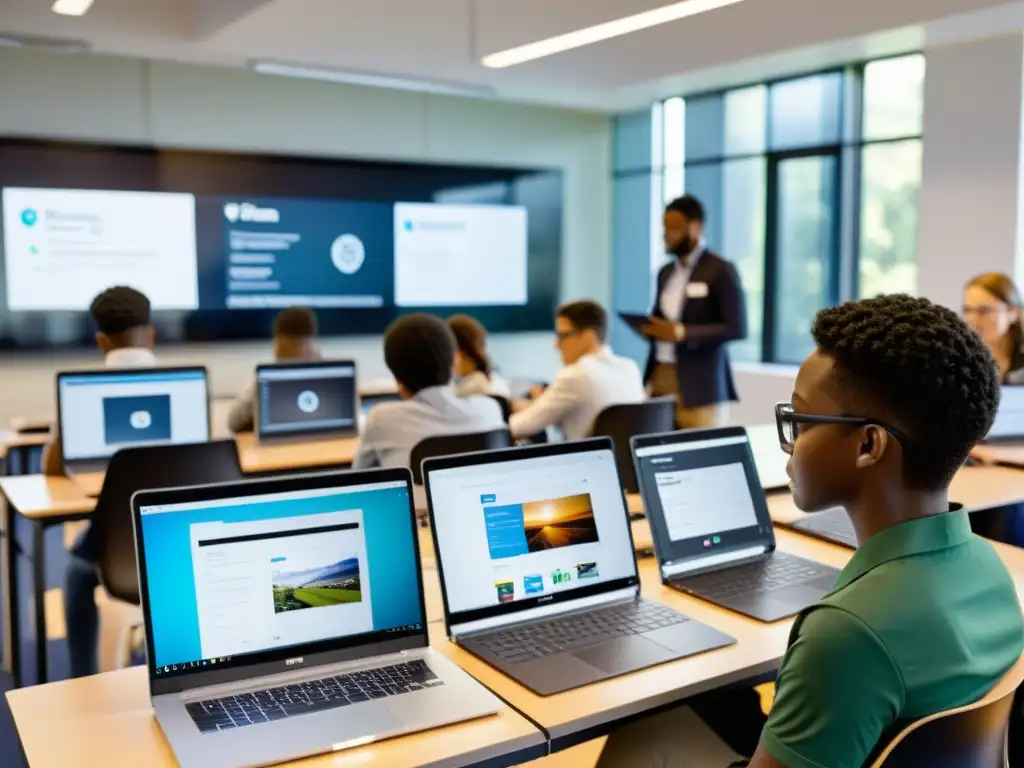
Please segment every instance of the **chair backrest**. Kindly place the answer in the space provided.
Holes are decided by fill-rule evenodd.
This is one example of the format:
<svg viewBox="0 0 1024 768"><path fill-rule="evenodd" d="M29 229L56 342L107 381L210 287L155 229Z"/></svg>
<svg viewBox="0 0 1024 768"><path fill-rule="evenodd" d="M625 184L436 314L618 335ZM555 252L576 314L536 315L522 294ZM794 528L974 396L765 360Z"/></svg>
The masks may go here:
<svg viewBox="0 0 1024 768"><path fill-rule="evenodd" d="M115 599L136 604L140 602L130 500L135 491L239 480L242 476L236 445L233 439L199 444L186 444L139 447L120 450L111 458L90 526L89 537L103 585Z"/></svg>
<svg viewBox="0 0 1024 768"><path fill-rule="evenodd" d="M508 429L502 428L486 432L455 434L426 438L415 445L412 450L410 460L414 481L418 485L423 484L422 471L422 463L425 459L456 454L498 449L510 447L513 443Z"/></svg>
<svg viewBox="0 0 1024 768"><path fill-rule="evenodd" d="M621 483L626 493L637 493L639 489L630 448L630 440L633 436L671 432L674 428L676 400L674 396L665 396L634 404L613 405L606 408L597 416L590 430L591 436L608 436L612 438L615 445L616 462Z"/></svg>
<svg viewBox="0 0 1024 768"><path fill-rule="evenodd" d="M1024 681L1024 654L983 698L969 705L933 715L915 722L900 732L871 764L871 768L917 768L922 765L931 768L1008 768L1007 731L1015 691Z"/></svg>
<svg viewBox="0 0 1024 768"><path fill-rule="evenodd" d="M490 397L498 403L501 410L503 420L506 424L509 422L512 412L511 402L508 398L501 395L490 395Z"/></svg>

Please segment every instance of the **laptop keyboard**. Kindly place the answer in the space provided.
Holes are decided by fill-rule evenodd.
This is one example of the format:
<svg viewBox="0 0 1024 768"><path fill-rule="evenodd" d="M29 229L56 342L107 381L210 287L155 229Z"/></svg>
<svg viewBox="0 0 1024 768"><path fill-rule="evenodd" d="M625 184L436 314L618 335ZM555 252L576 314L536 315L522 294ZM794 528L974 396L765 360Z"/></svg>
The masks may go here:
<svg viewBox="0 0 1024 768"><path fill-rule="evenodd" d="M475 645L493 654L503 661L514 664L599 644L616 638L644 633L686 622L688 618L671 609L644 600L512 628L474 640Z"/></svg>
<svg viewBox="0 0 1024 768"><path fill-rule="evenodd" d="M830 571L808 560L777 552L764 560L746 565L731 567L720 571L676 579L670 582L686 591L693 592L712 601L723 602L738 597L773 592L807 582Z"/></svg>
<svg viewBox="0 0 1024 768"><path fill-rule="evenodd" d="M186 709L202 733L218 732L255 724L279 720L298 715L338 708L365 701L441 686L444 682L435 676L423 659L410 662L245 693L186 704Z"/></svg>
<svg viewBox="0 0 1024 768"><path fill-rule="evenodd" d="M820 538L830 542L857 549L856 535L849 518L843 509L835 508L812 514L791 523L790 527L800 532Z"/></svg>

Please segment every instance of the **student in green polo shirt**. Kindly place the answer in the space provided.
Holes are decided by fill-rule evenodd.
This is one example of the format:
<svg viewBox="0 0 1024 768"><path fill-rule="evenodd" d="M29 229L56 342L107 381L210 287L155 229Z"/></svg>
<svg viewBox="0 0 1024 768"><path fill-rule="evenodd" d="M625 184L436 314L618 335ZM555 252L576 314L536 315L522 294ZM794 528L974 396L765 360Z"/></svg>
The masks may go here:
<svg viewBox="0 0 1024 768"><path fill-rule="evenodd" d="M896 729L913 720L978 700L995 684L1024 651L1024 622L1013 581L989 543L972 534L966 511L949 508L948 485L975 443L987 432L999 401L999 379L993 359L981 340L952 312L923 299L888 295L820 311L812 331L817 347L799 369L792 403L776 408L783 448L793 455L789 466L795 503L807 512L843 505L853 523L860 545L829 595L797 617L778 678L776 697L750 768L861 768ZM660 715L661 728L629 726L611 739L599 765L670 766L715 765L689 761L689 731L673 728L667 715Z"/></svg>

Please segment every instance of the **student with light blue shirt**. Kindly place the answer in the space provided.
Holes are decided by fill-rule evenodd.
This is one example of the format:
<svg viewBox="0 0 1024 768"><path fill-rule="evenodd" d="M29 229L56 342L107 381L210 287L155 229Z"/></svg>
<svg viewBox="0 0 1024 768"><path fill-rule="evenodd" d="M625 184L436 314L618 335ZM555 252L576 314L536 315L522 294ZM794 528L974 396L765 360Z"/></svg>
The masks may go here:
<svg viewBox="0 0 1024 768"><path fill-rule="evenodd" d="M505 427L500 407L496 401L485 395L458 396L452 384L456 345L454 334L442 319L426 314L410 314L399 319L389 327L384 339L384 360L396 380L402 401L378 404L367 415L352 468L389 467L409 467L412 449L423 439L443 435L485 432Z"/></svg>

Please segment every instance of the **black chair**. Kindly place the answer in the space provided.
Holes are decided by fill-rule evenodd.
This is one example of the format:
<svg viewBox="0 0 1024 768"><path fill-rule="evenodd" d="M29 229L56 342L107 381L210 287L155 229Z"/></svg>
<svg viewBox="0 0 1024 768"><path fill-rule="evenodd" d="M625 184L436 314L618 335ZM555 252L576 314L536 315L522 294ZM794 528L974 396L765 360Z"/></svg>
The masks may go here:
<svg viewBox="0 0 1024 768"><path fill-rule="evenodd" d="M128 448L119 451L111 458L87 535L86 545L90 554L95 557L101 581L108 593L116 599L138 605L140 600L130 500L135 491L239 480L242 474L235 442L230 440L197 444L186 444Z"/></svg>
<svg viewBox="0 0 1024 768"><path fill-rule="evenodd" d="M511 435L507 429L503 428L485 432L447 435L427 438L414 445L410 460L414 481L418 485L423 484L422 463L425 459L442 456L506 448L512 445Z"/></svg>
<svg viewBox="0 0 1024 768"><path fill-rule="evenodd" d="M512 412L512 408L510 399L501 395L488 395L498 403L501 410L503 421L508 425Z"/></svg>
<svg viewBox="0 0 1024 768"><path fill-rule="evenodd" d="M626 493L637 493L639 490L630 448L630 439L634 436L664 433L674 431L674 425L676 401L673 396L665 396L634 404L613 405L606 408L597 416L590 430L591 436L607 436L612 438L615 445L616 462L621 483Z"/></svg>

